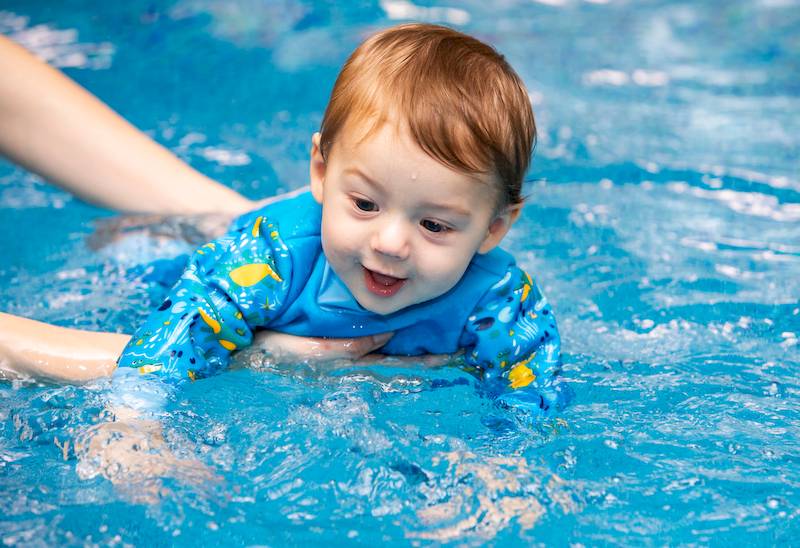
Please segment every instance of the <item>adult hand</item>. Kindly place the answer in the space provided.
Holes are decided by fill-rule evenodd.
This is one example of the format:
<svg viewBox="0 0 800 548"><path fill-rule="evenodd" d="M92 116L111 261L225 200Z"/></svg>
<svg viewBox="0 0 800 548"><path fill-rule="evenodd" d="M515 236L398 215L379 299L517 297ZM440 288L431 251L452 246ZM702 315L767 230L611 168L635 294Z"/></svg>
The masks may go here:
<svg viewBox="0 0 800 548"><path fill-rule="evenodd" d="M257 333L250 348L245 351L250 355L254 353L267 354L270 358L280 362L293 361L302 361L314 359L330 360L343 359L356 360L384 346L394 334L392 332L356 338L320 338L296 336L272 331L263 331Z"/></svg>
<svg viewBox="0 0 800 548"><path fill-rule="evenodd" d="M225 211L186 215L150 214L129 214L108 218L102 218L95 221L95 232L89 236L88 241L90 247L96 251L130 236L144 236L151 239L162 239L184 241L192 245L199 245L219 237L225 234L234 218L246 210L239 211ZM273 203L294 197L310 189L307 185L295 190L250 203L250 210L259 209Z"/></svg>
<svg viewBox="0 0 800 548"><path fill-rule="evenodd" d="M235 215L226 213L209 213L197 215L162 215L158 214L126 215L115 217L94 220L95 230L86 240L92 250L99 250L130 237L140 236L152 241L183 241L197 246L222 236L226 231Z"/></svg>

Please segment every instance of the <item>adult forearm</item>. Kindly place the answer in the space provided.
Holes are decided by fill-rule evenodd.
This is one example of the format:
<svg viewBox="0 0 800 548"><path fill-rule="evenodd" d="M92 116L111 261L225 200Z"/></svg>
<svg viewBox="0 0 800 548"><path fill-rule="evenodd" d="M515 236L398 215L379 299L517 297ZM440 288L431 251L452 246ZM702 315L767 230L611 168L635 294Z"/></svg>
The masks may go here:
<svg viewBox="0 0 800 548"><path fill-rule="evenodd" d="M60 327L8 314L0 313L0 378L29 378L79 382L110 375L116 367L116 360L129 338L128 335L112 333L90 332Z"/></svg>
<svg viewBox="0 0 800 548"><path fill-rule="evenodd" d="M241 212L253 207L252 201L199 173L141 132L80 86L8 39L0 36L0 114L0 153L91 203L119 210L156 213Z"/></svg>

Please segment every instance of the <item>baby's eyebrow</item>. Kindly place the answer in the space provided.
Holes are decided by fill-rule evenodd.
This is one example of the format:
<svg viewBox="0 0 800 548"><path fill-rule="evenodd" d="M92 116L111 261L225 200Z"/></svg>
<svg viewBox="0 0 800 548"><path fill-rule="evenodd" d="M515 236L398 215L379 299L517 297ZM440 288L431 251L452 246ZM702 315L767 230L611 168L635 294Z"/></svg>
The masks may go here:
<svg viewBox="0 0 800 548"><path fill-rule="evenodd" d="M377 189L382 191L382 186L358 168L356 167L349 167L344 170L346 174L351 174L356 176L360 178L365 182L371 186Z"/></svg>
<svg viewBox="0 0 800 548"><path fill-rule="evenodd" d="M426 209L443 211L454 214L461 217L470 217L471 213L470 211L459 206L454 204L426 203L421 205Z"/></svg>

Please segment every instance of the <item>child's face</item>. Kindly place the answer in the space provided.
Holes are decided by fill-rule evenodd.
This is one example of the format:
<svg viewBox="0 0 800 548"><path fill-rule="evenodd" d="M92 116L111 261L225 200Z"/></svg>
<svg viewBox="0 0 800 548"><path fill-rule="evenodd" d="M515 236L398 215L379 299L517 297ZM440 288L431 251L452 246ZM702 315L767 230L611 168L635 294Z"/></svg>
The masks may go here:
<svg viewBox="0 0 800 548"><path fill-rule="evenodd" d="M459 281L475 253L485 253L498 244L518 214L519 208L513 207L497 212L495 183L493 176L475 176L452 170L425 154L407 134L394 123L388 122L368 137L359 141L360 134L343 128L325 162L319 150L319 133L313 137L311 168L312 194L323 205L322 226L322 246L329 263L363 308L379 314L388 314L444 294Z"/></svg>

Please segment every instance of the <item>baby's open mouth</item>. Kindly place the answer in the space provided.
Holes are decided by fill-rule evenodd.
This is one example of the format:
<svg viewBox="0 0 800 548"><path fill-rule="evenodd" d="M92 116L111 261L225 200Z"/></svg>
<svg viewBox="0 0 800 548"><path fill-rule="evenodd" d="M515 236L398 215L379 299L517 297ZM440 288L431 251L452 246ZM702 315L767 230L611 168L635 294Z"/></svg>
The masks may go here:
<svg viewBox="0 0 800 548"><path fill-rule="evenodd" d="M379 273L363 267L367 289L374 294L384 297L390 297L399 291L405 283L407 279L403 278L399 278Z"/></svg>

